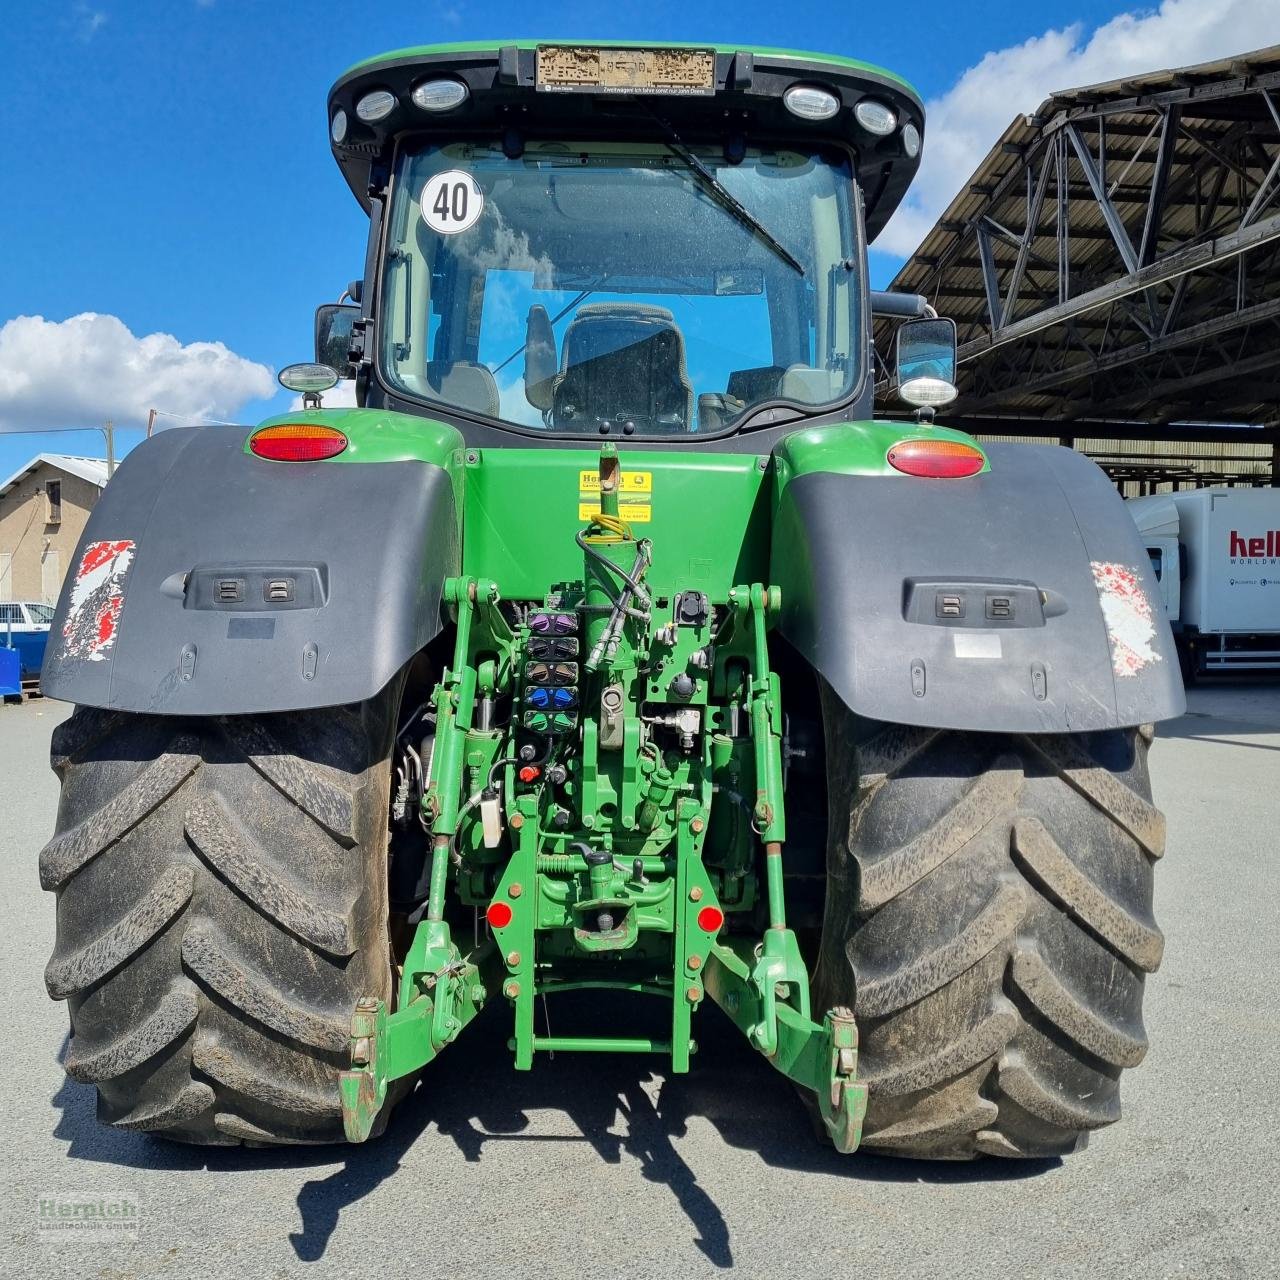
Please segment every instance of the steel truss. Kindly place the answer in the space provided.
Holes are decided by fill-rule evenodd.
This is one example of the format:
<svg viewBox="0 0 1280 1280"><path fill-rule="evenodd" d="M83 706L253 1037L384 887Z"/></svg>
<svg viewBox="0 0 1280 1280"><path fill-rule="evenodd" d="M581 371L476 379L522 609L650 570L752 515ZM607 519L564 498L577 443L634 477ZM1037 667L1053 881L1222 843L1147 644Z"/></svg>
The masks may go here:
<svg viewBox="0 0 1280 1280"><path fill-rule="evenodd" d="M1060 421L1117 417L1159 424L1180 421L1280 424L1280 49L1237 61L1049 98L1037 116L1017 120L892 286L922 293L959 324L961 392L956 411L963 416L1013 415Z"/></svg>

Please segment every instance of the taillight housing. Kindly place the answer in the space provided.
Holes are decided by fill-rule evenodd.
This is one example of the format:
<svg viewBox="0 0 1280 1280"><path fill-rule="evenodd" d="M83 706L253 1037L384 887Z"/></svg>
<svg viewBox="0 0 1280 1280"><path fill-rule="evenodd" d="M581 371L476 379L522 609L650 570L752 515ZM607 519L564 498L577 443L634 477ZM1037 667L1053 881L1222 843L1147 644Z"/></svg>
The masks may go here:
<svg viewBox="0 0 1280 1280"><path fill-rule="evenodd" d="M289 462L303 462L323 460L336 456L347 448L348 440L345 434L338 429L318 423L290 423L265 427L253 433L249 441L249 448L254 455L269 460Z"/></svg>
<svg viewBox="0 0 1280 1280"><path fill-rule="evenodd" d="M954 478L971 476L982 470L986 462L984 454L975 446L959 441L943 439L917 439L900 440L888 450L886 459L890 466L902 473L918 477L939 478Z"/></svg>

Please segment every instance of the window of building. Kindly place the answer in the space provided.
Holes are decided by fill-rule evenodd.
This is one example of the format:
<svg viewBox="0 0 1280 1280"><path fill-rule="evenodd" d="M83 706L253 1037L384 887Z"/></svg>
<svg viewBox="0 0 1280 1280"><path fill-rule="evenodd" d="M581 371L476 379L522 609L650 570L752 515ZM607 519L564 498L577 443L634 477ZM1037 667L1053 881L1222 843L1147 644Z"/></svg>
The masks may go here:
<svg viewBox="0 0 1280 1280"><path fill-rule="evenodd" d="M61 480L48 480L45 485L45 491L47 504L46 515L46 524L60 524L62 511L61 494Z"/></svg>

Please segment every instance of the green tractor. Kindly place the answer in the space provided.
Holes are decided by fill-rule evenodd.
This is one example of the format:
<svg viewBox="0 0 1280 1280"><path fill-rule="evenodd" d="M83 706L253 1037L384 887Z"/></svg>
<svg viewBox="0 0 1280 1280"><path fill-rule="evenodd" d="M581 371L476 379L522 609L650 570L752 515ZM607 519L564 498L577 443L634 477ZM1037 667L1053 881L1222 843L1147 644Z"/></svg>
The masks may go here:
<svg viewBox="0 0 1280 1280"><path fill-rule="evenodd" d="M955 330L920 298L871 292L865 249L901 199L918 164L925 124L918 95L898 77L847 58L751 48L520 43L413 48L360 64L336 82L327 107L333 155L371 222L364 276L317 315L316 362L281 374L303 406L256 427L164 431L127 457L93 514L55 618L43 688L78 707L53 737L62 802L39 872L57 898L57 937L46 986L71 1009L67 1074L96 1085L102 1122L200 1144L361 1141L381 1131L393 1105L489 1004L510 1021L515 1070L552 1051L645 1054L665 1072L689 1071L701 1007L710 999L798 1091L831 1143L922 1158L1041 1157L1067 1152L1119 1115L1119 1074L1145 1054L1141 994L1163 946L1152 916L1152 868L1165 840L1147 777L1150 724L1184 709L1177 661L1141 540L1102 472L1070 449L989 446L932 421L954 394ZM874 420L876 376L916 413ZM338 376L354 380L355 408L321 406ZM440 1067L424 1087L467 1088Z"/></svg>

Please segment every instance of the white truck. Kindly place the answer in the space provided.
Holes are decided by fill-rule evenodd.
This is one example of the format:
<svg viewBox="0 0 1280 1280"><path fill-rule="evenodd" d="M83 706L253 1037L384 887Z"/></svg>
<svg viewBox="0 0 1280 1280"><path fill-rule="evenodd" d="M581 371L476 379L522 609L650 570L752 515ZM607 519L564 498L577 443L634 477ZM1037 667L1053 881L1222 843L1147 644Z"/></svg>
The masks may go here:
<svg viewBox="0 0 1280 1280"><path fill-rule="evenodd" d="M1174 632L1186 683L1206 671L1280 669L1280 488L1223 488L1219 487L1130 499L1127 505L1144 538L1159 583L1163 605Z"/></svg>

